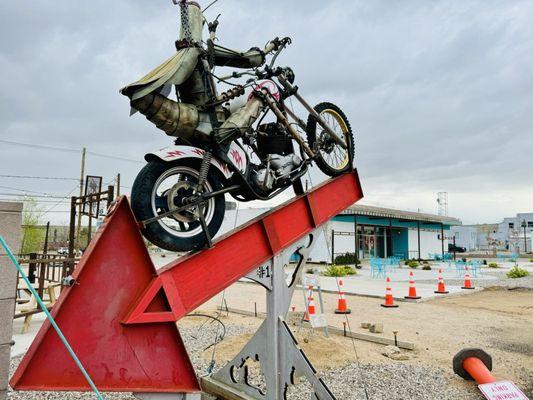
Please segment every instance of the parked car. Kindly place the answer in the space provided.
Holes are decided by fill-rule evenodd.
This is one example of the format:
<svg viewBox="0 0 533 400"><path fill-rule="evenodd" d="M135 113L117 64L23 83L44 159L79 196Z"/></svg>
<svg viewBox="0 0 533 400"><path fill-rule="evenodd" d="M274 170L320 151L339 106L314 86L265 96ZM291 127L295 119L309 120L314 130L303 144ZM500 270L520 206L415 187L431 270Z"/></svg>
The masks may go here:
<svg viewBox="0 0 533 400"><path fill-rule="evenodd" d="M67 255L68 253L68 248L66 247L60 247L59 249L58 247L57 253L63 255Z"/></svg>
<svg viewBox="0 0 533 400"><path fill-rule="evenodd" d="M466 252L466 248L464 247L457 246L452 243L449 243L448 246L448 252L453 253L453 252L460 253L464 253Z"/></svg>

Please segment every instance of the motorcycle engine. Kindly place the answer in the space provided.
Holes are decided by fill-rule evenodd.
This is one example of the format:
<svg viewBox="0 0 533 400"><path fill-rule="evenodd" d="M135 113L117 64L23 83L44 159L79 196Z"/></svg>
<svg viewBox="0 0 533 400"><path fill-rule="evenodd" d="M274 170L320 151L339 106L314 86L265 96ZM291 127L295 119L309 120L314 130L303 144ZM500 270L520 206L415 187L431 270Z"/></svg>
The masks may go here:
<svg viewBox="0 0 533 400"><path fill-rule="evenodd" d="M276 154L270 155L266 168L258 169L253 176L254 183L261 191L268 192L275 188L277 184L285 182L288 178L291 172L301 165L302 161L296 154L290 154L285 156Z"/></svg>
<svg viewBox="0 0 533 400"><path fill-rule="evenodd" d="M253 181L258 189L263 193L267 193L286 181L290 173L301 165L302 161L294 152L292 140L281 124L275 123L267 123L259 126L257 130L257 149L262 160L265 160L263 164L264 167L257 170L253 176Z"/></svg>

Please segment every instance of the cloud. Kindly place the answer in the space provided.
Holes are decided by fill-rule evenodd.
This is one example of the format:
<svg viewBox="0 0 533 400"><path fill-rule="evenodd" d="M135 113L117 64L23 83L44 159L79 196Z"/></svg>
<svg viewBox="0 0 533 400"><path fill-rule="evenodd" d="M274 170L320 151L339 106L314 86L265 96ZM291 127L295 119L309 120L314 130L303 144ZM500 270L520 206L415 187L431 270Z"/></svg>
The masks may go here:
<svg viewBox="0 0 533 400"><path fill-rule="evenodd" d="M351 1L254 1L220 0L206 14L211 19L222 12L219 34L221 44L243 49L263 45L271 37L290 35L295 43L279 58L279 64L293 67L301 93L313 103L332 100L347 112L357 136L357 162L367 197L366 202L436 212L436 192L449 191L451 213L469 222L492 222L526 209L533 200L531 153L533 146L533 24L533 5L526 1ZM0 13L6 17L0 27L0 67L2 71L0 99L0 138L78 148L138 159L146 152L172 142L138 114L128 118L128 100L117 93L120 87L131 82L171 55L179 27L178 9L166 2L126 1L60 2L2 2ZM1 143L0 148L1 170L12 174L78 176L79 154L30 149ZM126 186L130 186L141 165L94 157L88 158L88 171L111 179L120 171ZM0 180L4 184L63 194L72 189L70 184Z"/></svg>

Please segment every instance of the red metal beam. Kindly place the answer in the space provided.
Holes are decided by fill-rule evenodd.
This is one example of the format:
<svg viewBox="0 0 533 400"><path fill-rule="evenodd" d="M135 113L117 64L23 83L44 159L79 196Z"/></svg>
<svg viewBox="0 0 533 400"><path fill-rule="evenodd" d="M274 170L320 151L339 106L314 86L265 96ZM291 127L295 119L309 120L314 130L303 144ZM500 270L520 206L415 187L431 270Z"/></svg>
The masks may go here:
<svg viewBox="0 0 533 400"><path fill-rule="evenodd" d="M168 322L176 321L214 296L285 248L324 223L363 197L357 171L327 181L312 191L291 200L229 233L216 241L213 248L188 255L177 260L160 269L141 297L137 300L124 320L124 324L138 324ZM159 293L161 288L165 294L171 309L162 311L147 310L155 295Z"/></svg>

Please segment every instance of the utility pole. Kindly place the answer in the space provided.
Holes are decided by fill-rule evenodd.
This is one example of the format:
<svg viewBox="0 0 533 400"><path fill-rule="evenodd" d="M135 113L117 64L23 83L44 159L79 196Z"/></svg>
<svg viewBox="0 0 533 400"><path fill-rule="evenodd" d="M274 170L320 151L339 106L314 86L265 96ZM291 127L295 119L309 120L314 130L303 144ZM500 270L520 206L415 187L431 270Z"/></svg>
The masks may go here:
<svg viewBox="0 0 533 400"><path fill-rule="evenodd" d="M45 238L43 249L43 254L47 254L48 250L49 235L50 221L48 221L46 225L46 229Z"/></svg>
<svg viewBox="0 0 533 400"><path fill-rule="evenodd" d="M83 191L84 179L85 169L86 149L84 146L82 150L81 167L80 179L79 192L79 197L83 197ZM80 234L81 228L82 208L82 204L81 201L78 210L77 226L76 235L76 244L75 249L80 249Z"/></svg>
<svg viewBox="0 0 533 400"><path fill-rule="evenodd" d="M120 185L121 175L119 172L117 175L117 191L116 196L119 197L120 195Z"/></svg>

